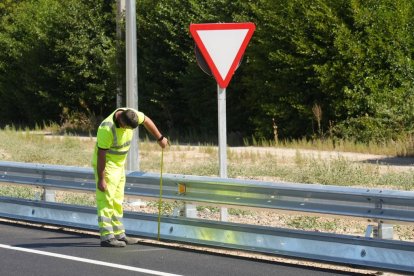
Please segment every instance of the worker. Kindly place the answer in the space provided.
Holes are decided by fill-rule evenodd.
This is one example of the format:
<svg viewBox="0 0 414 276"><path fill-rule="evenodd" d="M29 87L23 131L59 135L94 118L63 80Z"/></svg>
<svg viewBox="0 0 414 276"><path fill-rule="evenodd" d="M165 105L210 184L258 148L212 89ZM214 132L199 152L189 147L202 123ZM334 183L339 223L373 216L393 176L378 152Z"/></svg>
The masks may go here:
<svg viewBox="0 0 414 276"><path fill-rule="evenodd" d="M118 108L102 121L97 132L97 140L92 160L92 165L94 170L96 183L96 194L98 222L102 247L124 247L127 245L138 243L138 239L126 236L124 227L122 222L123 212L122 204L124 199L125 175L125 163L133 135L133 131L138 125L143 124L156 140L161 148L165 148L168 143L168 139L162 135L152 120L143 113L131 108Z"/></svg>

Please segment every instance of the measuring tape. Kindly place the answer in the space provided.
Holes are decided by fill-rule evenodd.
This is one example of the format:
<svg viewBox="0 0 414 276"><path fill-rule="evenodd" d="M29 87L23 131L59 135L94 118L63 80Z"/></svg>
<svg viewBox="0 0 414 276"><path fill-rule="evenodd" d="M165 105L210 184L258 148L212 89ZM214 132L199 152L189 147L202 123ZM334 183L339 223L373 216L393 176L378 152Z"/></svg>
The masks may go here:
<svg viewBox="0 0 414 276"><path fill-rule="evenodd" d="M162 179L163 173L163 161L164 149L162 148L161 156L160 181L160 190L158 206L158 233L157 238L159 242L160 238L160 229L161 217L162 201L162 197L163 177Z"/></svg>

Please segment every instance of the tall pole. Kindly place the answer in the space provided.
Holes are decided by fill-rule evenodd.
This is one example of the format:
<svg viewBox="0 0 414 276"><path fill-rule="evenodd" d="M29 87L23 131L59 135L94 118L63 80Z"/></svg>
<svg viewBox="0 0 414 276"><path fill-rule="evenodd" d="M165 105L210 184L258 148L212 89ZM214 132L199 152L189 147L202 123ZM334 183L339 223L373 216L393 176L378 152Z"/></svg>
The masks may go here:
<svg viewBox="0 0 414 276"><path fill-rule="evenodd" d="M219 145L219 165L220 171L219 176L222 178L227 178L227 144L226 140L227 140L226 134L227 130L226 121L226 88L221 88L218 84L217 88L218 94L218 115Z"/></svg>
<svg viewBox="0 0 414 276"><path fill-rule="evenodd" d="M217 85L218 109L218 120L219 142L219 169L221 178L227 178L227 137L226 132L227 134L226 117L226 89L221 87ZM220 217L221 221L228 221L228 215L227 208L221 206L220 213Z"/></svg>
<svg viewBox="0 0 414 276"><path fill-rule="evenodd" d="M126 0L126 80L127 84L126 85L126 105L131 108L138 109L138 89L137 82L138 84L137 69L137 50L136 27L136 7L135 0ZM138 142L139 132L137 127L134 131L133 139L132 140L127 162L127 170L133 170L131 171L139 170L139 149Z"/></svg>
<svg viewBox="0 0 414 276"><path fill-rule="evenodd" d="M116 92L116 107L118 108L123 106L123 97L124 93L123 84L124 84L122 71L123 65L122 67L123 62L121 46L121 42L123 38L122 25L122 21L123 15L125 11L125 0L117 0L116 26L116 71L117 69L116 76L116 81L117 85Z"/></svg>

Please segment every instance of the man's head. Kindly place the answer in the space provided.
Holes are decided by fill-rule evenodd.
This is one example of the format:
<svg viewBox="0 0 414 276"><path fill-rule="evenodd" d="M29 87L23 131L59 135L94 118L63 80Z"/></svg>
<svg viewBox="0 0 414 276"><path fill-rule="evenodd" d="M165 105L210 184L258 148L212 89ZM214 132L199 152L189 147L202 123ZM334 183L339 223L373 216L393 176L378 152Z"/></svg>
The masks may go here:
<svg viewBox="0 0 414 276"><path fill-rule="evenodd" d="M120 118L122 126L122 127L135 129L138 125L138 117L136 113L132 110L130 109L126 109L128 110L125 110L121 113Z"/></svg>

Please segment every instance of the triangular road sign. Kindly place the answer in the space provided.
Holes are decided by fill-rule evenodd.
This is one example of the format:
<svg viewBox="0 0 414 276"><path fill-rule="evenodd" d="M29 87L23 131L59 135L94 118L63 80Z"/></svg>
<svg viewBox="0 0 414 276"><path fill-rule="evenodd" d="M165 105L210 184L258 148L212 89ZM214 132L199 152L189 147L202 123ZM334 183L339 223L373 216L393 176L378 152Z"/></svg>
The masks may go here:
<svg viewBox="0 0 414 276"><path fill-rule="evenodd" d="M252 23L212 23L208 24L190 24L190 31L197 45L210 68L218 84L223 88L227 87L237 67L252 36L256 26Z"/></svg>

